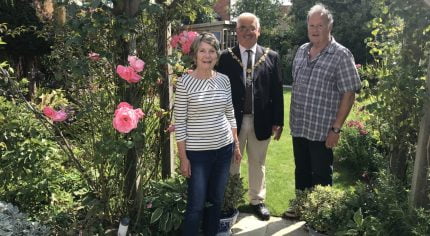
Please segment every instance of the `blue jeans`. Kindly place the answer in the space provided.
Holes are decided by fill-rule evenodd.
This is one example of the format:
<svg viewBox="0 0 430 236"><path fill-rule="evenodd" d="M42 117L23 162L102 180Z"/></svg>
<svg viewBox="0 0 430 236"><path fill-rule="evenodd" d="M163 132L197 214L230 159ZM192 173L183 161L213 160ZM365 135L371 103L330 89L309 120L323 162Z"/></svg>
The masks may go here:
<svg viewBox="0 0 430 236"><path fill-rule="evenodd" d="M231 160L233 153L233 144L230 144L216 150L198 151L187 151L187 158L189 159L191 167L191 175L188 180L188 193L187 206L182 227L182 236L197 236L199 231L201 221L203 217L203 232L205 236L212 236L217 234L221 212L221 206L224 196L225 189L228 179Z"/></svg>

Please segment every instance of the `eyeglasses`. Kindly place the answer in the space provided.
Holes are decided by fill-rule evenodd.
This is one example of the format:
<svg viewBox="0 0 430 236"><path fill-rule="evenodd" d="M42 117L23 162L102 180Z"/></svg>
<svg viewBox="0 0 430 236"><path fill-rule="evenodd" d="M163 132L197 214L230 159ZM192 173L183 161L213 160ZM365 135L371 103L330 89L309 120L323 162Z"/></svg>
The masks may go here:
<svg viewBox="0 0 430 236"><path fill-rule="evenodd" d="M237 31L244 32L249 32L247 31L252 32L254 32L258 29L253 26L245 27L247 26L241 26L237 28L239 30Z"/></svg>
<svg viewBox="0 0 430 236"><path fill-rule="evenodd" d="M313 29L320 31L328 27L327 25L308 25L308 27L307 25L308 29L315 30Z"/></svg>

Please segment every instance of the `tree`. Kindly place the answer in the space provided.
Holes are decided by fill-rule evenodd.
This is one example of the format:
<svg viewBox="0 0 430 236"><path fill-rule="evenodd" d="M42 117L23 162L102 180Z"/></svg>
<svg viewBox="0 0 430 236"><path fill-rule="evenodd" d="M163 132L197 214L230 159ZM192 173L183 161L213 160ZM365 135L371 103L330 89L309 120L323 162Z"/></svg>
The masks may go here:
<svg viewBox="0 0 430 236"><path fill-rule="evenodd" d="M369 24L372 28L372 37L367 40L367 44L370 48L370 52L375 58L374 68L369 68L370 74L366 79L369 84L369 88L364 90L364 94L371 95L373 102L368 107L378 121L381 139L386 146L388 155L390 172L400 180L406 183L408 179L407 175L408 165L413 160L418 134L418 129L423 107L423 103L426 98L424 86L426 71L426 63L428 59L426 54L429 50L429 35L425 33L429 28L430 20L426 7L422 1L396 1L374 0L372 4L372 11L375 17Z"/></svg>
<svg viewBox="0 0 430 236"><path fill-rule="evenodd" d="M419 207L430 208L430 185L428 177L430 174L430 117L430 111L428 108L430 105L429 100L427 99L424 104L424 114L421 120L416 151L413 175L411 183L412 183L411 190L410 203L412 207ZM430 52L428 52L428 56L427 58L428 62L426 83L427 97L430 98ZM430 1L425 1L429 9L430 7Z"/></svg>

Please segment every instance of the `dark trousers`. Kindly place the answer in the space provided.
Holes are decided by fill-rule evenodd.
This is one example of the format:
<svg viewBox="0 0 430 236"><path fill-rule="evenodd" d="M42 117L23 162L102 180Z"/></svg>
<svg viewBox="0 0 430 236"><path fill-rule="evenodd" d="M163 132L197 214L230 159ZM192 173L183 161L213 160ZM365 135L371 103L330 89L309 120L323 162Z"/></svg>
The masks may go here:
<svg viewBox="0 0 430 236"><path fill-rule="evenodd" d="M295 185L297 190L303 190L314 187L316 185L331 186L333 182L332 178L333 172L333 150L325 147L325 142L313 141L303 138L293 137L293 145L295 165Z"/></svg>
<svg viewBox="0 0 430 236"><path fill-rule="evenodd" d="M189 159L191 167L191 176L188 180L188 193L187 206L182 227L182 236L194 236L198 235L201 219L203 224L203 234L206 236L212 236L217 234L221 212L221 206L224 196L225 189L228 179L231 160L233 153L233 143L216 150L200 151L187 151L187 158Z"/></svg>

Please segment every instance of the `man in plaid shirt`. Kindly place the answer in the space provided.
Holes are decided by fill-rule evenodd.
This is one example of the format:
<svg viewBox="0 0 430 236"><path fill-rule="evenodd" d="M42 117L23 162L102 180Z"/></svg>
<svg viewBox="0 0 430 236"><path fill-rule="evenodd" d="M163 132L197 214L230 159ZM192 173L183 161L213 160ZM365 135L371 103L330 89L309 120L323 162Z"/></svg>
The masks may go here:
<svg viewBox="0 0 430 236"><path fill-rule="evenodd" d="M310 41L299 48L293 62L293 83L290 113L290 126L293 139L293 145L295 164L295 185L297 190L302 190L319 185L332 185L333 161L333 148L337 145L342 126L350 111L355 99L355 93L359 91L361 87L359 76L355 64L353 56L349 50L335 41L331 34L333 23L333 17L330 11L322 4L318 4L309 9L307 21L308 37Z"/></svg>

